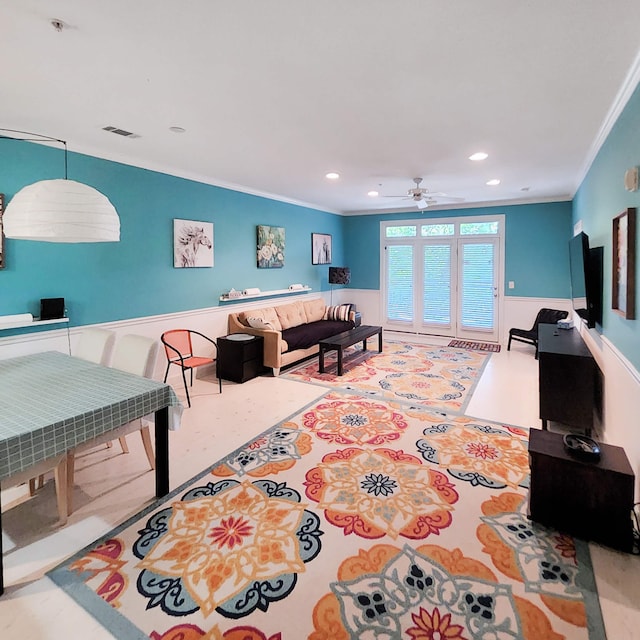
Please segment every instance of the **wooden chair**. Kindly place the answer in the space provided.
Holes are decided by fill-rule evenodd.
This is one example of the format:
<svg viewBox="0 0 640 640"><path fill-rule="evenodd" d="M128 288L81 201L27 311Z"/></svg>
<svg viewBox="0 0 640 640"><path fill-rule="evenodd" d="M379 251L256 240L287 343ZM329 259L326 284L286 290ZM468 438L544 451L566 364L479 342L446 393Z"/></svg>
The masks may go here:
<svg viewBox="0 0 640 640"><path fill-rule="evenodd" d="M116 335L114 331L94 327L90 327L83 330L76 349L73 354L76 357L92 362L108 366L110 359Z"/></svg>
<svg viewBox="0 0 640 640"><path fill-rule="evenodd" d="M21 472L19 472L2 480L2 486L16 486L28 482L31 497L35 494L36 483L35 476L38 476L38 483L40 489L43 485L44 473L53 470L55 483L59 521L60 526L66 524L68 512L67 477L66 464L67 466L67 454L63 454L43 461Z"/></svg>
<svg viewBox="0 0 640 640"><path fill-rule="evenodd" d="M96 327L90 327L83 329L77 346L73 354L74 356L88 361L107 366L110 359L116 335L113 331ZM32 477L28 477L29 485L29 492L32 497L44 484L44 473L39 473L38 478ZM55 468L56 493L59 494L58 467L59 463L46 465L45 472ZM128 451L125 438L120 442L124 450ZM67 508L65 505L65 519L66 521ZM65 492L68 485L65 478ZM65 457L65 467L66 465L66 455ZM66 504L66 496L64 499Z"/></svg>
<svg viewBox="0 0 640 640"><path fill-rule="evenodd" d="M191 377L190 381L192 387L193 381L193 370L201 366L215 363L212 357L194 356L192 342L192 334L199 336L213 345L215 349L217 358L217 346L216 342L203 334L193 330L183 329L169 330L161 335L161 340L164 346L167 359L167 366L164 377L164 382L166 382L171 364L180 366L182 374L188 405L190 407L190 399L186 380L185 371L190 370ZM218 375L219 389L222 394L222 381Z"/></svg>
<svg viewBox="0 0 640 640"><path fill-rule="evenodd" d="M111 366L126 372L145 377L152 378L158 346L154 339L137 335L125 335L118 340L114 348ZM143 418L130 422L82 444L68 452L66 461L67 479L67 495L68 515L72 513L72 495L74 482L75 460L76 455L117 438L122 443L126 435L136 431L140 432L144 447L151 469L155 469L155 455L153 450L148 422ZM123 453L130 453L125 441L123 448Z"/></svg>

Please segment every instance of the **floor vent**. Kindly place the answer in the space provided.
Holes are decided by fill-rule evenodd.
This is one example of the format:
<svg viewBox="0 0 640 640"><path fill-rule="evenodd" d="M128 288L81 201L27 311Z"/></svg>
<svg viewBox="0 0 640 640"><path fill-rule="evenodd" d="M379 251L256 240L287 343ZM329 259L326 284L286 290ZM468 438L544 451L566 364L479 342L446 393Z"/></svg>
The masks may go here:
<svg viewBox="0 0 640 640"><path fill-rule="evenodd" d="M103 127L103 130L125 137L130 138L139 138L139 135L122 129L117 127L112 126Z"/></svg>

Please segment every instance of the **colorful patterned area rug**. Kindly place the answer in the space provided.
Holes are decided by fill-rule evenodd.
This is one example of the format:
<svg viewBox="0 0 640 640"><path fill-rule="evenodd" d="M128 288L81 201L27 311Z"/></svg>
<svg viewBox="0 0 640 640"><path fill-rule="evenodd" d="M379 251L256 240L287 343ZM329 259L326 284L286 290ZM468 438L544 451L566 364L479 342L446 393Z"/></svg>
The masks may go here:
<svg viewBox="0 0 640 640"><path fill-rule="evenodd" d="M326 640L368 639L444 640L501 639L540 640L595 640L605 637L587 544L530 522L526 515L529 474L526 430L461 416L450 416L372 398L333 391L269 430L87 548L51 572L49 576L118 638L157 640Z"/></svg>
<svg viewBox="0 0 640 640"><path fill-rule="evenodd" d="M335 351L328 352L325 358L325 374L318 373L318 358L315 357L281 374L286 378L362 394L449 412L463 412L488 360L489 355L465 350L392 341L384 341L383 352L379 354L377 348L363 352L360 344L345 350L344 359L344 375L337 376L337 357Z"/></svg>
<svg viewBox="0 0 640 640"><path fill-rule="evenodd" d="M472 350L492 352L500 352L501 346L500 344L483 342L478 342L462 340L451 340L448 346L450 347L467 349Z"/></svg>

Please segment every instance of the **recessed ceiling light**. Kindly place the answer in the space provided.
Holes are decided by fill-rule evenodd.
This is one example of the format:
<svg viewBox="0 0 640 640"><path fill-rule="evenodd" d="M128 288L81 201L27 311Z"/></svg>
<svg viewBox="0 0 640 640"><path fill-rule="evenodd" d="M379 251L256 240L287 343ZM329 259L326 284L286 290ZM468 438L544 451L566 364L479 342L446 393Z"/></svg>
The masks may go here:
<svg viewBox="0 0 640 640"><path fill-rule="evenodd" d="M486 182L487 187L488 186L496 186L500 184L500 180L498 179L492 179Z"/></svg>
<svg viewBox="0 0 640 640"><path fill-rule="evenodd" d="M370 191L369 191L367 195L371 197L375 197L379 196L379 192L374 190Z"/></svg>
<svg viewBox="0 0 640 640"><path fill-rule="evenodd" d="M477 152L468 157L470 160L475 161L480 161L485 160L488 156L488 154L484 152Z"/></svg>
<svg viewBox="0 0 640 640"><path fill-rule="evenodd" d="M330 172L326 174L326 178L332 180L336 180L340 177L338 173L334 172Z"/></svg>
<svg viewBox="0 0 640 640"><path fill-rule="evenodd" d="M185 128L177 126L172 126L168 128L171 132L178 133L183 133L187 130Z"/></svg>

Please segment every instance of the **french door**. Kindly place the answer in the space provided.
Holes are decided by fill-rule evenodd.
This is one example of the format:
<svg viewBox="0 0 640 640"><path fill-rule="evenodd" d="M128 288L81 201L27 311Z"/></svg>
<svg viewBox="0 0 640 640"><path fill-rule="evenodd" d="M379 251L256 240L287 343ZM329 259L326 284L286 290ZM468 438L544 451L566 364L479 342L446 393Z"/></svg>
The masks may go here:
<svg viewBox="0 0 640 640"><path fill-rule="evenodd" d="M385 328L406 331L462 338L472 340L497 341L499 334L499 313L501 270L500 251L502 221L468 218L460 218L445 222L423 221L416 223L383 223L383 279Z"/></svg>

